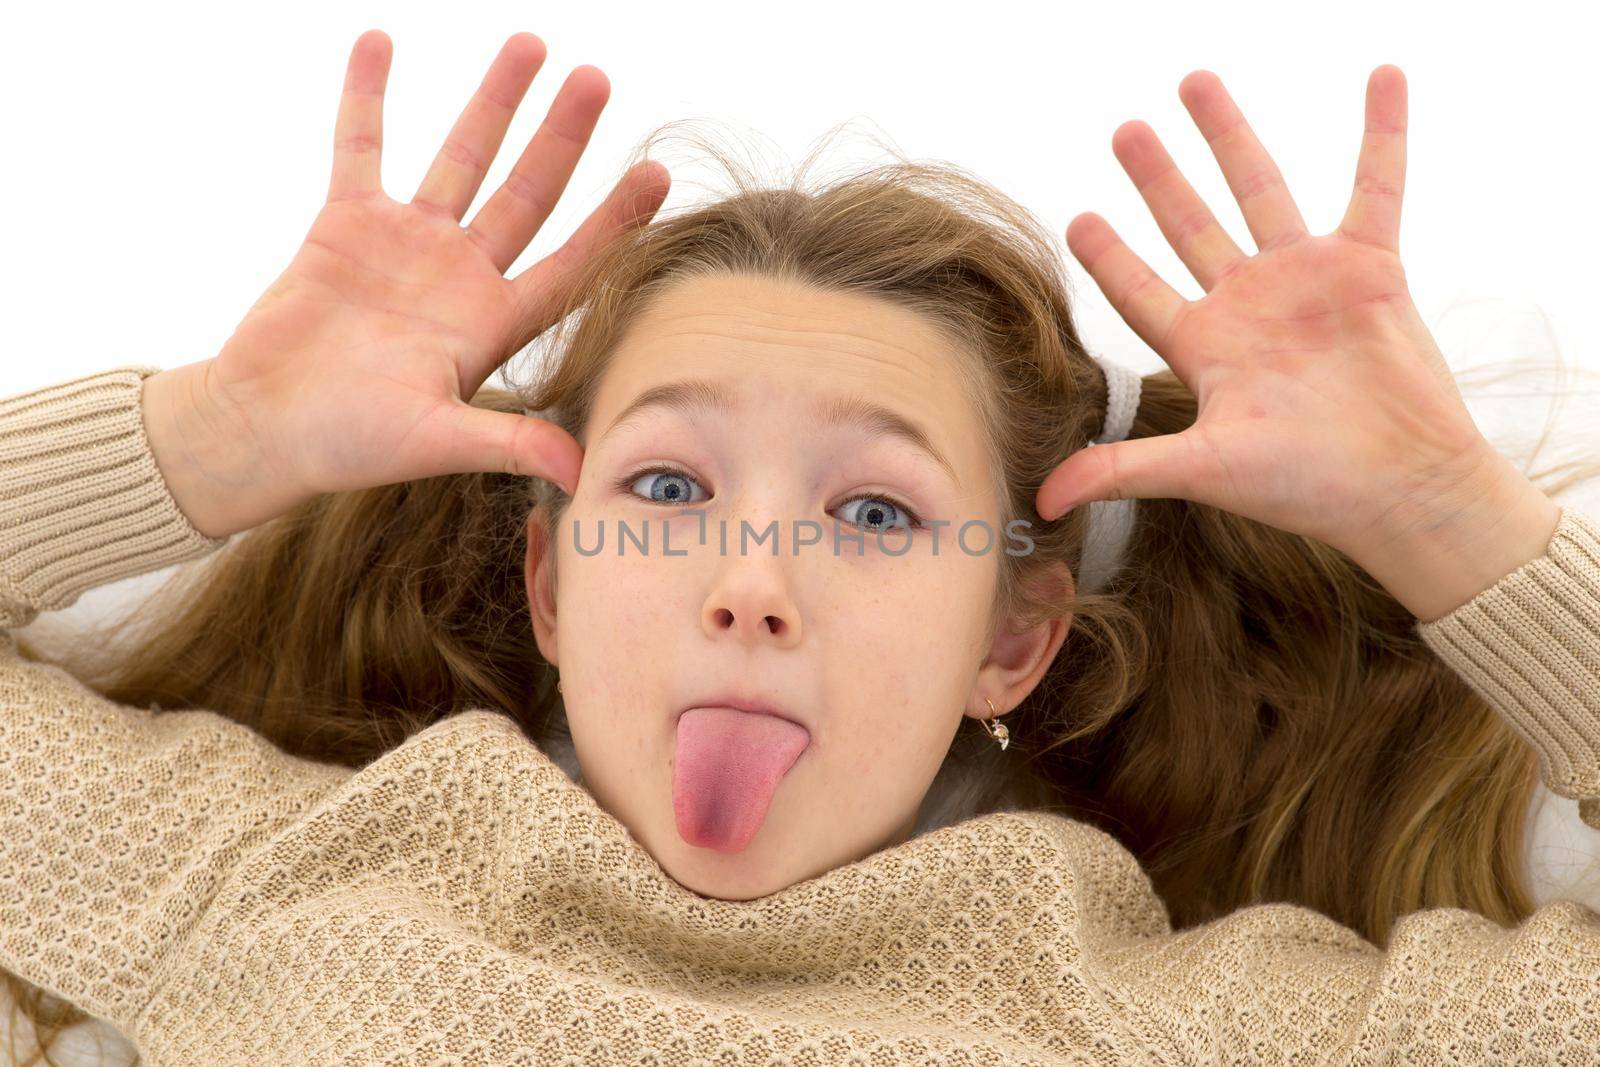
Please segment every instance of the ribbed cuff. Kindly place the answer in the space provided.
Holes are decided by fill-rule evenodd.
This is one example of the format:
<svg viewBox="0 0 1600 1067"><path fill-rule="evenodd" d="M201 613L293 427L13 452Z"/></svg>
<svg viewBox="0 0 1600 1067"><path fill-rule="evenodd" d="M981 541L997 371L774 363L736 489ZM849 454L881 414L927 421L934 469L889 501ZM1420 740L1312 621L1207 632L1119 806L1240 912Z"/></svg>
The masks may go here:
<svg viewBox="0 0 1600 1067"><path fill-rule="evenodd" d="M1545 553L1525 564L1442 618L1417 625L1422 640L1443 660L1478 690L1539 754L1546 784L1554 793L1584 802L1593 810L1600 795L1600 527L1581 510L1565 506Z"/></svg>
<svg viewBox="0 0 1600 1067"><path fill-rule="evenodd" d="M162 368L133 364L80 377L0 400L0 627L11 628L28 623L37 612L67 607L86 589L200 556L227 543L228 538L209 538L195 529L179 509L155 462L142 421L142 381Z"/></svg>

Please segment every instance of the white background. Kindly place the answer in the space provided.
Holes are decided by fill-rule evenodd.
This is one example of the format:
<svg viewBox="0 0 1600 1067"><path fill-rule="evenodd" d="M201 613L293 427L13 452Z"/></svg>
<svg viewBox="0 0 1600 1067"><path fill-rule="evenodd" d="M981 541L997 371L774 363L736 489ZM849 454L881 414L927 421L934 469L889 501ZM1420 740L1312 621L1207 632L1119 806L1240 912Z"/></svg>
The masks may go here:
<svg viewBox="0 0 1600 1067"><path fill-rule="evenodd" d="M1379 63L1397 63L1409 79L1411 131L1401 249L1415 297L1430 322L1457 301L1494 298L1543 307L1570 358L1600 363L1590 298L1593 282L1596 75L1590 35L1568 21L1577 5L1539 2L1489 8L1396 3L1282 4L1026 4L1012 0L956 6L820 2L777 7L756 4L280 3L21 5L0 34L0 100L4 100L7 354L0 362L0 390L15 391L132 358L167 366L211 356L295 251L327 190L334 116L349 50L361 31L380 27L395 43L385 109L384 186L393 198L409 199L449 128L509 34L538 33L550 49L473 209L501 182L571 67L593 63L611 77L612 98L561 207L513 271L550 252L616 179L621 158L643 132L666 120L703 116L772 143L794 159L821 133L846 119L889 138L909 155L942 158L972 169L1032 209L1059 236L1076 212L1097 210L1183 294L1200 295L1110 151L1112 130L1132 117L1147 120L1242 248L1254 247L1214 161L1175 93L1182 75L1201 67L1219 74L1285 175L1312 232L1331 230L1345 210L1361 133L1365 77ZM1090 345L1140 367L1158 366L1062 245L1077 286L1079 319Z"/></svg>
<svg viewBox="0 0 1600 1067"><path fill-rule="evenodd" d="M1182 294L1200 296L1109 149L1114 128L1132 117L1146 120L1243 249L1255 247L1209 151L1176 95L1180 78L1198 67L1217 72L1282 170L1313 233L1333 228L1348 199L1362 127L1365 78L1379 63L1397 63L1409 79L1410 135L1401 249L1414 298L1454 365L1526 355L1600 370L1600 330L1592 313L1597 241L1593 37L1571 21L1580 5L1532 1L1514 5L1210 3L986 4L752 3L277 3L24 5L7 13L0 48L5 154L0 186L6 216L0 397L127 362L172 366L212 356L259 294L291 259L327 191L334 117L350 47L364 29L382 28L395 43L385 108L383 183L392 198L409 200L443 138L506 38L517 30L539 34L550 49L472 211L499 185L573 66L594 63L610 76L613 95L563 203L513 271L552 251L616 180L623 155L654 125L685 117L711 119L770 158L798 160L819 134L852 119L865 158L881 136L910 156L944 159L973 170L1032 209L1059 238L1075 213L1096 210ZM1113 311L1061 242L1088 345L1146 372L1162 366ZM1600 849L1565 801L1539 815L1541 878ZM1484 427L1543 424L1545 397L1519 408L1504 398L1474 409ZM72 610L96 612L143 586L97 589ZM672 204L699 197L691 175L676 168ZM1590 416L1579 407L1564 422L1575 430ZM1542 896L1570 891L1558 880Z"/></svg>

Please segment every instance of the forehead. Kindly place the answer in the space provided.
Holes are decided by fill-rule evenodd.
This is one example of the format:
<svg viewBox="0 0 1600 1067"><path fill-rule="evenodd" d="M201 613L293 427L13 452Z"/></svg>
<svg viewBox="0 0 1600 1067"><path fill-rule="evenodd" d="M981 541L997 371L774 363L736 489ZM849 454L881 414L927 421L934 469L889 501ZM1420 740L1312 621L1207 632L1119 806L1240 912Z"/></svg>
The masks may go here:
<svg viewBox="0 0 1600 1067"><path fill-rule="evenodd" d="M586 433L600 435L637 396L657 386L686 379L710 379L728 383L739 400L739 412L752 417L799 404L809 410L816 398L860 397L897 411L924 428L931 441L953 462L966 485L982 484L981 434L954 343L923 315L870 295L813 289L792 281L763 277L720 274L680 281L659 295L619 341L596 395Z"/></svg>

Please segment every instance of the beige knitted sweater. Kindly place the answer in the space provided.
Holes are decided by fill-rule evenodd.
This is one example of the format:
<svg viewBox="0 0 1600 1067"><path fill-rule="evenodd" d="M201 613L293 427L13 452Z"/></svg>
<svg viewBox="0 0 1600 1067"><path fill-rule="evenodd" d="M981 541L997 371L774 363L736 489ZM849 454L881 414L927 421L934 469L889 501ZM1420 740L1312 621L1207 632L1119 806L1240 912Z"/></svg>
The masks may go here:
<svg viewBox="0 0 1600 1067"><path fill-rule="evenodd" d="M1600 1063L1600 914L1572 901L1549 903L1513 931L1461 909L1431 909L1403 917L1386 952L1309 908L1259 904L1176 935L1136 860L1106 833L1052 813L995 812L934 830L764 898L739 903L705 898L675 883L612 816L500 713L471 710L428 728L358 771L290 757L246 728L209 711L158 712L106 702L59 668L22 660L8 631L98 585L206 554L224 542L199 536L176 507L149 452L138 405L142 380L158 368L135 366L89 375L0 401L0 965L117 1026L153 1065L657 1063L692 1064ZM1600 828L1600 527L1568 507L1547 550L1421 633L1428 646L1489 700L1539 753L1544 781Z"/></svg>

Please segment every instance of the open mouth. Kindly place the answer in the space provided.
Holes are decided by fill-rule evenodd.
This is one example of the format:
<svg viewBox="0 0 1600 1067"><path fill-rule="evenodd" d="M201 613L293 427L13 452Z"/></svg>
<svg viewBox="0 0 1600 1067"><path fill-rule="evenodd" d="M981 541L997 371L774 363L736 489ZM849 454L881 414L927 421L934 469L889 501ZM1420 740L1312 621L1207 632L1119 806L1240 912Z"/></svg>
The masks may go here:
<svg viewBox="0 0 1600 1067"><path fill-rule="evenodd" d="M678 711L674 718L674 724L687 711L693 708L725 708L749 713L770 715L785 720L809 731L809 726L798 717L772 702L760 699L724 695L711 697L696 701Z"/></svg>

